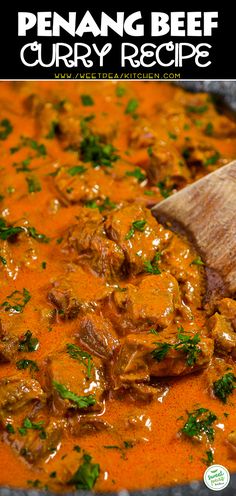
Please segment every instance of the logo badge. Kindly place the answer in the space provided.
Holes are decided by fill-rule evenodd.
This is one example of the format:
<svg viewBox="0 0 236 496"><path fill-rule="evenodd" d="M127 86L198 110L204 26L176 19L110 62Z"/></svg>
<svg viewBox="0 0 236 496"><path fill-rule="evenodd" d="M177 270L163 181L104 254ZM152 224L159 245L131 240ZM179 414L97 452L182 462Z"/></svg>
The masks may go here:
<svg viewBox="0 0 236 496"><path fill-rule="evenodd" d="M206 486L210 489L214 491L220 491L227 487L230 481L230 475L228 470L224 466L216 464L214 464L207 468L204 474L204 482Z"/></svg>

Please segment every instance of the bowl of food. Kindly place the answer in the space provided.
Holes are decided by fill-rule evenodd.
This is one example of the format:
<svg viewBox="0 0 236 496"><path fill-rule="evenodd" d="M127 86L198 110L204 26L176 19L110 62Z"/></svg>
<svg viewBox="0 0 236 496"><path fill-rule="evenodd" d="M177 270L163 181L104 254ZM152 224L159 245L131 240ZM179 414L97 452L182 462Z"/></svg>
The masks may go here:
<svg viewBox="0 0 236 496"><path fill-rule="evenodd" d="M236 158L235 83L191 83L191 92L167 82L27 82L1 82L0 129L1 155L0 182L0 331L0 407L1 421L0 458L2 495L37 493L43 491L72 493L77 490L139 495L210 495L203 481L204 471L213 464L222 465L231 472L231 481L224 494L230 495L236 486L236 418L234 405L236 382L236 303L232 295L222 293L213 303L206 300L207 277L205 264L196 248L185 235L173 231L170 225L163 225L153 217L151 207ZM214 95L223 95L228 106L222 105Z"/></svg>

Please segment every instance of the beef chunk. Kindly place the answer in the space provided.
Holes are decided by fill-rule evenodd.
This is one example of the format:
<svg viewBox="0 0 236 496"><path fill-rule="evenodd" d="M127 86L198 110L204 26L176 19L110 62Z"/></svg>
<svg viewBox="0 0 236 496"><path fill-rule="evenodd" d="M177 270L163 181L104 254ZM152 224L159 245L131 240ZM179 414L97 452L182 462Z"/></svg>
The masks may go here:
<svg viewBox="0 0 236 496"><path fill-rule="evenodd" d="M236 331L236 301L230 298L223 298L218 304L218 308L220 313L232 324L234 330Z"/></svg>
<svg viewBox="0 0 236 496"><path fill-rule="evenodd" d="M204 275L204 268L192 262L197 261L197 254L191 246L183 239L174 235L170 241L170 243L163 249L161 257L161 268L171 273L177 280L180 286L182 296L186 304L190 305L194 304L197 308L201 306L203 292L205 288Z"/></svg>
<svg viewBox="0 0 236 496"><path fill-rule="evenodd" d="M84 415L74 416L69 419L69 424L68 426L72 435L74 436L78 436L98 433L103 431L112 430L113 426L108 422L104 420L95 414L88 414Z"/></svg>
<svg viewBox="0 0 236 496"><path fill-rule="evenodd" d="M119 345L119 341L116 336L112 326L110 322L106 319L99 315L92 313L90 313L80 320L79 326L75 333L75 336L79 343L83 348L85 347L90 353L94 354L103 359L109 359L112 357L115 350Z"/></svg>
<svg viewBox="0 0 236 496"><path fill-rule="evenodd" d="M122 345L111 370L111 374L116 388L135 383L141 383L149 380L150 376L160 377L171 376L175 376L187 374L206 366L210 361L213 354L213 342L210 338L201 337L199 342L196 346L199 351L196 356L196 361L190 365L187 361L187 355L180 349L175 349L171 346L178 342L176 328L173 327L161 333L157 336L150 334L133 334L126 337ZM166 353L160 356L160 360L155 359L153 352L157 347L157 342L160 343L170 345Z"/></svg>
<svg viewBox="0 0 236 496"><path fill-rule="evenodd" d="M105 221L105 229L109 238L119 245L124 254L129 273L136 274L143 272L145 266L145 262L153 260L157 250L161 250L166 243L171 238L172 234L159 225L148 209L142 207L142 206L133 204L122 208L111 213ZM144 224L140 224L140 229L138 223L142 222ZM137 224L137 228L133 227Z"/></svg>
<svg viewBox="0 0 236 496"><path fill-rule="evenodd" d="M149 180L153 184L160 183L166 180L167 176L171 180L173 188L179 186L183 186L189 181L190 175L188 168L186 164L178 150L174 147L167 141L162 140L158 140L152 148L152 153L150 159L150 163L147 171Z"/></svg>
<svg viewBox="0 0 236 496"><path fill-rule="evenodd" d="M90 209L80 208L78 216L78 223L68 231L67 237L64 246L64 250L70 252L71 249L79 255L79 262L82 263L89 264L91 268L101 276L105 276L109 279L120 275L121 276L123 272L124 256L122 249L113 241L109 239L106 235L103 223L103 217L96 211Z"/></svg>
<svg viewBox="0 0 236 496"><path fill-rule="evenodd" d="M110 194L114 185L114 181L113 176L109 173L106 174L105 171L100 168L95 169L85 164L78 164L80 165L65 167L61 168L55 179L55 183L58 190L66 202L73 203L83 203L92 202L98 200L105 200ZM77 169L78 173L75 173Z"/></svg>
<svg viewBox="0 0 236 496"><path fill-rule="evenodd" d="M8 377L0 379L0 412L1 416L4 416L11 412L22 409L29 403L36 401L45 401L45 396L42 389L40 385L36 380L32 379L23 378L19 375Z"/></svg>
<svg viewBox="0 0 236 496"><path fill-rule="evenodd" d="M81 208L78 215L78 223L68 231L63 248L65 253L70 253L71 250L79 255L78 263L88 263L92 269L100 275L110 279L119 277L121 278L128 273L136 274L145 271L145 262L151 262L154 258L157 250L161 250L172 236L172 234L159 225L151 214L149 210L139 205L134 204L116 210L108 215L105 221L100 213L93 210Z"/></svg>
<svg viewBox="0 0 236 496"><path fill-rule="evenodd" d="M163 328L168 326L174 319L176 310L180 308L181 304L178 283L174 277L167 273L162 273L159 275L152 275L141 278L137 285L127 284L126 291L114 291L113 297L110 301L109 315L114 327L120 335L140 331L148 330L152 327L157 328Z"/></svg>
<svg viewBox="0 0 236 496"><path fill-rule="evenodd" d="M47 458L56 451L60 442L63 429L63 422L57 420L51 419L46 422L42 421L42 429L26 429L25 435L23 436L18 432L11 434L5 435L4 438L8 444L28 462L34 464L45 458ZM39 424L38 419L33 419L32 422Z"/></svg>
<svg viewBox="0 0 236 496"><path fill-rule="evenodd" d="M48 392L52 397L52 407L55 414L60 415L66 414L67 411L78 411L84 412L91 411L101 411L103 404L103 397L105 388L105 384L102 367L99 359L95 358L91 359L89 366L87 361L79 356L74 360L69 353L61 352L56 355L49 358L45 364L45 373L47 374L46 383L46 388Z"/></svg>
<svg viewBox="0 0 236 496"><path fill-rule="evenodd" d="M75 318L79 314L83 314L83 312L97 308L99 302L107 296L111 290L103 284L102 280L101 280L89 273L84 272L82 268L74 265L72 270L61 275L54 283L48 294L49 301L55 305L58 309L61 317L71 319Z"/></svg>
<svg viewBox="0 0 236 496"><path fill-rule="evenodd" d="M117 204L128 202L136 201L137 198L144 203L148 202L148 198L144 196L143 188L146 177L145 172L138 168L140 174L143 174L144 179L141 184L134 172L135 170L134 166L124 161L117 161L112 168L106 169L99 167L93 168L90 163L86 163L78 162L74 165L63 166L59 171L55 178L55 185L61 196L63 202L67 204L74 204L79 203L84 204L91 208L98 208L102 211L113 208Z"/></svg>
<svg viewBox="0 0 236 496"><path fill-rule="evenodd" d="M230 322L222 315L216 312L208 321L209 330L210 328L212 338L215 340L216 347L219 353L226 354L232 354L235 358L236 354L236 335Z"/></svg>
<svg viewBox="0 0 236 496"><path fill-rule="evenodd" d="M3 320L0 320L0 363L5 363L9 362L14 361L15 357L18 350L19 342L18 338L12 332L8 332L5 325L4 324Z"/></svg>

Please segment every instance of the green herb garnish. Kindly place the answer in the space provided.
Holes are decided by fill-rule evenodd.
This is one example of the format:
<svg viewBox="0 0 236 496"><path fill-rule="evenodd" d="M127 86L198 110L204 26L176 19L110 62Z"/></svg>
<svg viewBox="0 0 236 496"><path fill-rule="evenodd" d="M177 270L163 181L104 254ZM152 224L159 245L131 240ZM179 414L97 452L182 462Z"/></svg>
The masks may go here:
<svg viewBox="0 0 236 496"><path fill-rule="evenodd" d="M84 396L80 396L75 393L74 393L67 388L67 387L62 384L55 381L53 381L53 385L55 389L58 393L59 395L62 399L66 399L70 401L76 405L79 409L84 409L94 405L96 401L93 395Z"/></svg>
<svg viewBox="0 0 236 496"><path fill-rule="evenodd" d="M29 371L39 371L39 368L36 362L28 359L21 359L16 362L16 367L20 370L24 370L28 368L31 370Z"/></svg>
<svg viewBox="0 0 236 496"><path fill-rule="evenodd" d="M82 463L71 479L68 482L68 484L74 485L76 489L89 490L93 489L93 488L100 473L100 468L99 464L95 464L91 462L92 458L89 454L84 454Z"/></svg>
<svg viewBox="0 0 236 496"><path fill-rule="evenodd" d="M205 264L202 260L200 256L198 256L189 264L191 265L204 266Z"/></svg>
<svg viewBox="0 0 236 496"><path fill-rule="evenodd" d="M132 222L132 223L131 227L125 238L126 239L128 240L134 236L136 230L137 231L142 232L146 229L145 228L147 221L145 220L139 220Z"/></svg>
<svg viewBox="0 0 236 496"><path fill-rule="evenodd" d="M13 127L11 123L8 119L4 119L0 121L0 140L6 140L9 134L13 131Z"/></svg>
<svg viewBox="0 0 236 496"><path fill-rule="evenodd" d="M21 337L19 341L19 345L18 350L24 352L33 352L37 350L39 346L39 340L35 337L33 337L33 335L31 331L27 330L25 334Z"/></svg>
<svg viewBox="0 0 236 496"><path fill-rule="evenodd" d="M28 227L27 229L29 236L41 243L49 243L50 239L50 238L43 234L38 232L35 227Z"/></svg>
<svg viewBox="0 0 236 496"><path fill-rule="evenodd" d="M200 408L188 413L188 419L183 428L181 429L182 433L191 438L195 437L201 439L202 434L205 434L209 441L214 441L214 430L212 424L217 420L217 416L212 412L205 408Z"/></svg>
<svg viewBox="0 0 236 496"><path fill-rule="evenodd" d="M25 288L24 287L22 292L17 290L16 290L6 297L7 298L1 305L4 309L7 312L22 313L24 308L31 298L29 291Z"/></svg>
<svg viewBox="0 0 236 496"><path fill-rule="evenodd" d="M38 423L32 422L27 416L23 421L22 427L18 428L19 433L23 436L24 436L27 434L27 430L35 430L43 432L45 432L43 427L44 421L39 421Z"/></svg>
<svg viewBox="0 0 236 496"><path fill-rule="evenodd" d="M33 176L31 177L26 177L26 179L28 186L28 192L31 193L40 192L42 189L41 185L37 177L33 177Z"/></svg>
<svg viewBox="0 0 236 496"><path fill-rule="evenodd" d="M226 403L227 399L228 396L233 393L234 389L236 389L236 378L232 372L229 372L224 375L219 379L214 382L213 383L213 390L216 397L220 399L223 403Z"/></svg>
<svg viewBox="0 0 236 496"><path fill-rule="evenodd" d="M2 218L0 218L0 239L5 240L11 240L21 232L25 230L22 227L10 225L7 225L4 219Z"/></svg>
<svg viewBox="0 0 236 496"><path fill-rule="evenodd" d="M126 92L126 89L122 86L118 85L120 86L116 86L116 96L119 98L124 96Z"/></svg>
<svg viewBox="0 0 236 496"><path fill-rule="evenodd" d="M161 271L158 266L158 264L160 260L161 254L160 252L156 252L156 253L153 260L151 261L145 261L144 264L144 271L150 274L160 274L161 272Z"/></svg>
<svg viewBox="0 0 236 496"><path fill-rule="evenodd" d="M203 164L205 166L211 165L215 165L216 163L219 159L221 155L220 154L217 150L213 155L205 160Z"/></svg>
<svg viewBox="0 0 236 496"><path fill-rule="evenodd" d="M81 101L84 106L90 106L94 105L94 101L92 97L91 96L87 94L83 94L82 96L81 94Z"/></svg>
<svg viewBox="0 0 236 496"><path fill-rule="evenodd" d="M199 344L200 340L199 334L196 334L192 337L185 333L181 326L178 331L178 342L174 344L163 342L153 342L157 346L151 353L152 357L159 362L165 358L167 354L170 349L177 350L183 352L186 356L186 361L187 365L191 367L196 363L198 355L201 353L201 349L197 345Z"/></svg>
<svg viewBox="0 0 236 496"><path fill-rule="evenodd" d="M139 167L137 167L132 171L128 171L126 172L126 176L135 177L138 181L139 182L143 182L146 178L146 173L145 175Z"/></svg>
<svg viewBox="0 0 236 496"><path fill-rule="evenodd" d="M130 99L127 104L125 111L125 114L131 114L133 116L135 115L135 111L136 111L139 105L139 103L137 99Z"/></svg>
<svg viewBox="0 0 236 496"><path fill-rule="evenodd" d="M92 134L87 134L89 135L85 136L80 145L80 151L82 160L86 163L91 162L94 168L95 167L99 166L112 167L112 163L117 160L118 160L119 156L115 153L116 151L112 144L102 144L100 137Z"/></svg>
<svg viewBox="0 0 236 496"><path fill-rule="evenodd" d="M204 129L204 133L208 136L212 136L214 128L213 124L210 121L206 126L205 131Z"/></svg>
<svg viewBox="0 0 236 496"><path fill-rule="evenodd" d="M212 449L210 449L205 452L206 454L207 459L206 457L206 459L202 459L203 463L204 463L208 466L209 466L214 463L214 457Z"/></svg>
<svg viewBox="0 0 236 496"><path fill-rule="evenodd" d="M91 376L91 371L94 366L92 356L87 352L83 350L79 347L77 345L71 344L67 344L67 352L70 356L72 358L75 360L79 361L86 369L87 377L90 378Z"/></svg>
<svg viewBox="0 0 236 496"><path fill-rule="evenodd" d="M87 171L87 167L86 169L83 165L76 165L78 166L74 166L67 170L67 173L73 177L73 176L80 175L86 172Z"/></svg>
<svg viewBox="0 0 236 496"><path fill-rule="evenodd" d="M201 114L207 111L208 109L208 105L194 106L190 105L192 106L187 106L187 111L191 113L197 114Z"/></svg>

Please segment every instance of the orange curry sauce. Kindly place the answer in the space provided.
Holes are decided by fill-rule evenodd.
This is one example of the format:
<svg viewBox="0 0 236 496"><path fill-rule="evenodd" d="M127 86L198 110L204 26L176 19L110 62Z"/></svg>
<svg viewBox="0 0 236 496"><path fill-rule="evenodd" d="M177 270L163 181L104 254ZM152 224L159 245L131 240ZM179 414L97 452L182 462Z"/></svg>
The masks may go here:
<svg viewBox="0 0 236 496"><path fill-rule="evenodd" d="M191 182L236 158L236 123L218 112L210 95L188 93L167 83L60 82L1 83L0 87L0 316L0 411L1 429L0 452L0 482L2 486L47 489L61 491L93 487L98 491L147 488L178 484L202 478L207 465L213 461L224 465L231 471L236 471L236 456L234 452L236 422L234 385L236 380L234 372L236 306L234 300L224 299L209 310L201 306L205 288L203 263L192 247L155 221L148 208ZM205 426L194 434L184 428L191 412L197 412L196 425L205 420ZM216 382L228 374L227 388L216 388ZM208 409L200 414L199 408Z"/></svg>

